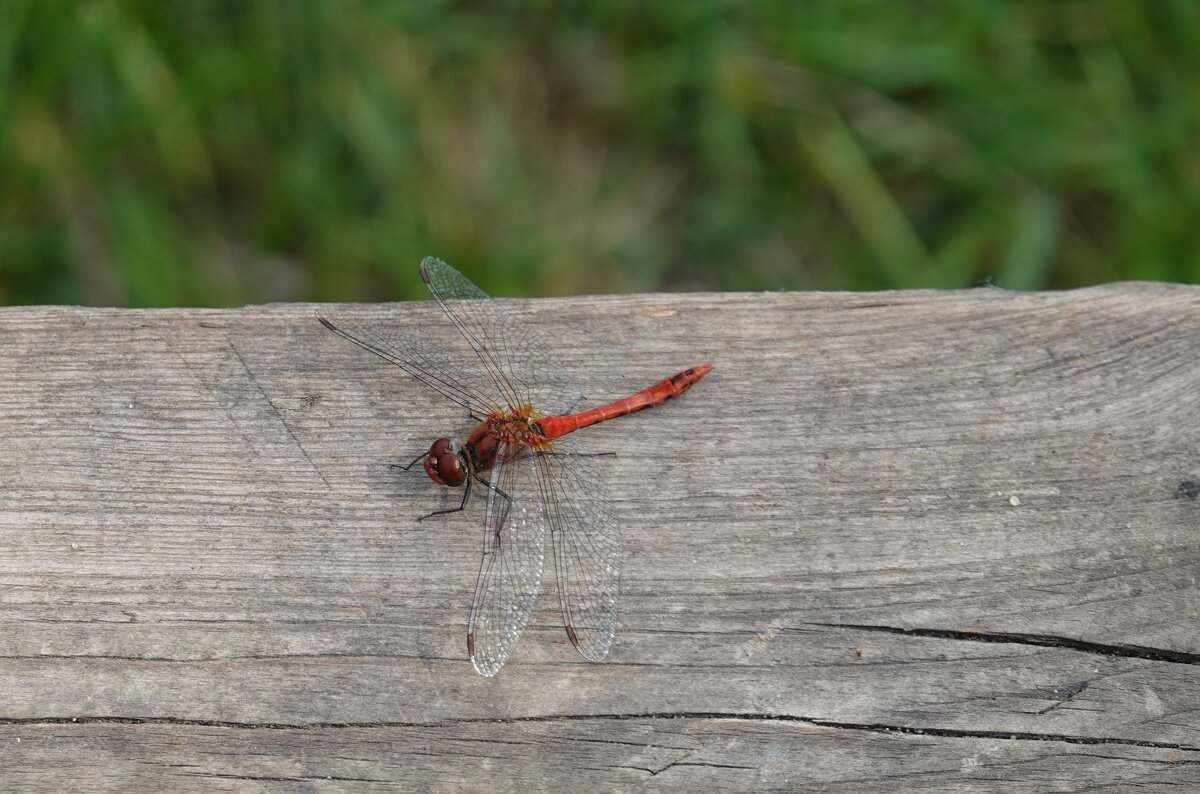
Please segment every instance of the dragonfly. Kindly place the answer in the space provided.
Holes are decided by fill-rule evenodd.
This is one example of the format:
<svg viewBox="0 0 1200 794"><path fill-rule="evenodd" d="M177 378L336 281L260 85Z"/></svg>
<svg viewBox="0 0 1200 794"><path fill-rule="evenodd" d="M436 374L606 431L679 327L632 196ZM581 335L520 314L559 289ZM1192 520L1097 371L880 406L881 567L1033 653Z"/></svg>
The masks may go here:
<svg viewBox="0 0 1200 794"><path fill-rule="evenodd" d="M433 512L417 520L465 511L473 483L487 490L483 521L483 554L468 627L467 652L478 674L493 677L511 657L541 591L546 541L549 533L563 622L568 639L584 658L598 663L606 658L616 635L622 553L621 534L600 461L603 454L594 453L573 434L583 428L657 405L682 394L713 369L707 364L689 368L629 397L589 410L577 411L584 398L548 343L522 315L495 301L453 267L432 256L421 261L419 275L457 334L446 328L426 328L419 334L401 334L377 314L318 314L319 321L329 330L406 371L442 397L464 408L476 424L464 438L438 438L403 470L422 462L425 473L438 485L465 489L458 507Z"/></svg>

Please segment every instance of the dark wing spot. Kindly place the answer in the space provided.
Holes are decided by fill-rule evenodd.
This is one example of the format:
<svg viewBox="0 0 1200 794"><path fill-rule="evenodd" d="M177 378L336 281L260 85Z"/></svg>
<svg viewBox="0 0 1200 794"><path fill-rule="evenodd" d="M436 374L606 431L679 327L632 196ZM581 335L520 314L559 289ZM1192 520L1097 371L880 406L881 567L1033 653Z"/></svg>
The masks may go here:
<svg viewBox="0 0 1200 794"><path fill-rule="evenodd" d="M1200 484L1190 480L1184 480L1178 486L1177 491L1179 495L1190 500L1196 500L1200 495Z"/></svg>

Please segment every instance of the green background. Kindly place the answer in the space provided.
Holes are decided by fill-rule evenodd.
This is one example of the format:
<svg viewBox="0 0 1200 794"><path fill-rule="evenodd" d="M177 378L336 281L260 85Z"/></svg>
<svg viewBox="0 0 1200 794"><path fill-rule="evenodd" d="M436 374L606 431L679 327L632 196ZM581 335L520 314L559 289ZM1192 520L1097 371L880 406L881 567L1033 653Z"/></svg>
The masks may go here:
<svg viewBox="0 0 1200 794"><path fill-rule="evenodd" d="M428 253L453 263L494 295L540 295L661 290L860 289L994 285L1016 289L1060 288L1119 279L1200 280L1200 3L1189 0L1082 2L870 2L803 0L743 2L215 2L3 0L0 4L0 303L77 303L115 305L230 305L271 300L354 300L422 297L416 265Z"/></svg>

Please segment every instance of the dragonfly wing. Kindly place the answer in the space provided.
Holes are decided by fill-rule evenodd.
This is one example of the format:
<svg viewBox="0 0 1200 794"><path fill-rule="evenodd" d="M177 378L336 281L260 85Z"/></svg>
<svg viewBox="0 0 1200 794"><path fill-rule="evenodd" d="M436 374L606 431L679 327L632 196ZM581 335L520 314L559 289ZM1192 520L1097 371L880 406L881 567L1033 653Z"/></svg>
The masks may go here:
<svg viewBox="0 0 1200 794"><path fill-rule="evenodd" d="M468 343L509 406L531 405L546 415L565 414L580 398L581 392L569 377L545 339L532 328L526 318L498 310L497 305L478 287L451 266L433 257L428 257L421 262L421 276L433 296Z"/></svg>
<svg viewBox="0 0 1200 794"><path fill-rule="evenodd" d="M506 445L500 451L492 471L484 525L484 548L468 632L468 652L477 671L484 676L494 676L511 656L528 621L540 591L543 568L545 523L541 501L529 496L530 465L514 462L518 450Z"/></svg>
<svg viewBox="0 0 1200 794"><path fill-rule="evenodd" d="M503 405L491 379L484 376L474 364L474 357L460 345L457 351L444 338L447 334L437 333L437 329L424 329L423 335L407 333L396 327L388 309L381 307L358 307L318 314L318 320L330 330L403 369L445 397L465 407L473 416L481 417Z"/></svg>
<svg viewBox="0 0 1200 794"><path fill-rule="evenodd" d="M607 655L616 634L622 550L620 531L600 469L597 456L575 441L557 445L556 451L536 457L539 490L551 535L564 624L570 641L585 658L592 661L602 661Z"/></svg>

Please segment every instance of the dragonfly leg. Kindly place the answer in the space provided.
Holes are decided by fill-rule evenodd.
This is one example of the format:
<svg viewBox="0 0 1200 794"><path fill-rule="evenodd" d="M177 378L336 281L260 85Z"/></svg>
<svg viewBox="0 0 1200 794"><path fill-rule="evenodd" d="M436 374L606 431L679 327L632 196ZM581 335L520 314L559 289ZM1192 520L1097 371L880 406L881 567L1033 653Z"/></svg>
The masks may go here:
<svg viewBox="0 0 1200 794"><path fill-rule="evenodd" d="M479 482L505 500L506 504L506 510L511 507L512 503L511 497L498 487L487 481L483 480L480 475L475 475Z"/></svg>
<svg viewBox="0 0 1200 794"><path fill-rule="evenodd" d="M421 461L430 454L427 452L423 452L409 463L405 465L395 464L389 464L389 468L399 470L406 471L410 470L412 466Z"/></svg>
<svg viewBox="0 0 1200 794"><path fill-rule="evenodd" d="M463 499L458 507L435 511L418 518L418 522L432 517L460 512L464 510L470 496L472 484L472 479L466 480ZM501 527L512 504L512 498L502 490L484 479L478 474L473 478L478 480L483 486L497 493L506 502L505 513L500 523Z"/></svg>
<svg viewBox="0 0 1200 794"><path fill-rule="evenodd" d="M417 519L418 522L436 516L445 515L463 511L470 496L472 480L467 478L464 490L464 495L462 501L458 507L442 510L432 512Z"/></svg>
<svg viewBox="0 0 1200 794"><path fill-rule="evenodd" d="M481 475L475 474L476 478L483 485L503 499L505 503L500 519L496 524L497 528L505 526L507 519L507 515L513 504L512 498L503 490L493 484L489 481L484 480ZM499 530L497 529L496 545L499 549L500 543Z"/></svg>

